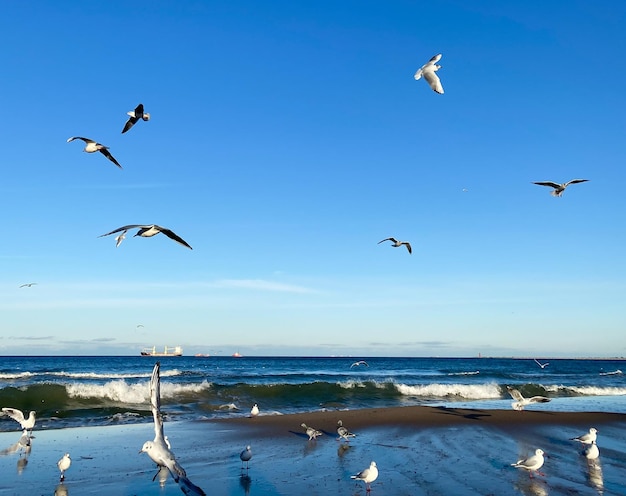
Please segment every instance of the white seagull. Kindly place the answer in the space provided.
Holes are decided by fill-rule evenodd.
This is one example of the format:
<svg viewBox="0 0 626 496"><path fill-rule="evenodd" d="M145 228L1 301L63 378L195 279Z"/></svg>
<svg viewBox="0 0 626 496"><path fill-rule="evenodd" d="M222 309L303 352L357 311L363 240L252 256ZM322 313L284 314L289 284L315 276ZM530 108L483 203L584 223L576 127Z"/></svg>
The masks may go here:
<svg viewBox="0 0 626 496"><path fill-rule="evenodd" d="M438 54L434 56L425 64L421 68L417 70L414 76L414 80L419 80L423 76L434 92L441 94L445 93L440 80L436 73L442 66L436 63L442 58L442 54Z"/></svg>
<svg viewBox="0 0 626 496"><path fill-rule="evenodd" d="M407 249L410 254L412 253L412 248L409 242L404 241L400 241L393 237L389 237L382 240L377 243L378 244L379 244L386 241L390 241L394 244L391 245L394 247L399 247L403 245L405 245Z"/></svg>
<svg viewBox="0 0 626 496"><path fill-rule="evenodd" d="M240 454L240 458L242 462L242 470L243 468L243 462L246 462L246 471L249 467L249 461L252 457L252 454L250 445L248 445Z"/></svg>
<svg viewBox="0 0 626 496"><path fill-rule="evenodd" d="M543 369L550 364L548 363L550 362L542 363L544 364L540 363L537 359L534 359L534 360L541 369Z"/></svg>
<svg viewBox="0 0 626 496"><path fill-rule="evenodd" d="M512 398L515 400L512 404L513 409L519 411L524 410L524 407L530 404L535 403L542 403L549 402L551 399L543 396L534 396L530 398L526 398L522 395L520 391L511 387L512 386L507 386L507 389Z"/></svg>
<svg viewBox="0 0 626 496"><path fill-rule="evenodd" d="M122 240L124 239L126 231L130 229L138 228L138 230L134 237L138 236L143 237L151 237L161 233L165 234L169 238L190 249L193 249L188 243L172 231L166 228L154 224L152 225L129 225L121 227L110 232L99 236L102 237L110 235L118 232L123 231L122 235L121 235L116 238L117 242L116 247L122 242L118 238L123 235Z"/></svg>
<svg viewBox="0 0 626 496"><path fill-rule="evenodd" d="M250 414L251 417L255 417L259 415L259 409L257 404L255 403L251 409Z"/></svg>
<svg viewBox="0 0 626 496"><path fill-rule="evenodd" d="M366 492L370 493L371 489L370 484L377 479L378 475L378 471L377 466L375 461L372 461L369 467L365 469L357 474L351 476L352 479L361 480L365 482L366 486Z"/></svg>
<svg viewBox="0 0 626 496"><path fill-rule="evenodd" d="M64 472L68 470L71 464L71 459L69 453L65 453L63 457L57 462L58 469L59 469L61 473L60 477L60 481L63 481L65 478Z"/></svg>
<svg viewBox="0 0 626 496"><path fill-rule="evenodd" d="M300 424L306 431L306 433L309 437L309 441L314 440L316 440L317 437L322 435L323 433L320 431L311 427L309 427L304 423Z"/></svg>
<svg viewBox="0 0 626 496"><path fill-rule="evenodd" d="M122 242L125 239L127 230L122 231L119 235L115 237L116 245L116 247L120 247L119 246Z"/></svg>
<svg viewBox="0 0 626 496"><path fill-rule="evenodd" d="M93 153L99 151L112 162L122 170L122 167L113 156L112 156L107 147L93 140L87 138L81 137L70 137L67 141L68 143L73 141L77 139L84 141L86 145L83 151L89 153Z"/></svg>
<svg viewBox="0 0 626 496"><path fill-rule="evenodd" d="M160 411L160 362L156 362L152 374L150 382L150 400L154 423L155 437L153 441L146 441L139 453L145 452L159 467L166 467L183 492L188 495L205 496L204 491L189 480L183 467L179 464L169 446L169 442L164 435L162 415Z"/></svg>
<svg viewBox="0 0 626 496"><path fill-rule="evenodd" d="M139 118L147 122L150 118L150 114L145 112L144 111L144 107L141 103L132 111L126 113L130 116L123 129L122 134L126 132L132 128L135 123L139 121Z"/></svg>
<svg viewBox="0 0 626 496"><path fill-rule="evenodd" d="M22 430L26 430L32 433L35 423L36 412L30 411L28 418L25 418L23 412L17 409L11 408L2 408L2 412L3 412L11 418L20 424Z"/></svg>
<svg viewBox="0 0 626 496"><path fill-rule="evenodd" d="M557 197L560 197L568 186L572 184L575 184L590 181L586 179L574 179L561 184L549 181L535 182L533 183L537 185L548 186L554 188L550 195Z"/></svg>
<svg viewBox="0 0 626 496"><path fill-rule="evenodd" d="M589 432L577 437L573 438L570 439L576 441L577 441L583 444L591 444L596 443L598 430L596 428L592 427L589 430Z"/></svg>
<svg viewBox="0 0 626 496"><path fill-rule="evenodd" d="M343 426L342 420L338 420L337 425L338 425L337 430L338 436L339 434L338 440L345 439L347 443L348 441L349 443L349 438L357 437L356 436L356 435L348 430L347 428Z"/></svg>
<svg viewBox="0 0 626 496"><path fill-rule="evenodd" d="M518 460L516 463L510 465L517 468L521 468L529 472L529 477L533 478L532 473L535 472L542 476L546 475L541 472L537 471L542 467L544 463L544 452L540 449L536 449L535 454L527 458Z"/></svg>

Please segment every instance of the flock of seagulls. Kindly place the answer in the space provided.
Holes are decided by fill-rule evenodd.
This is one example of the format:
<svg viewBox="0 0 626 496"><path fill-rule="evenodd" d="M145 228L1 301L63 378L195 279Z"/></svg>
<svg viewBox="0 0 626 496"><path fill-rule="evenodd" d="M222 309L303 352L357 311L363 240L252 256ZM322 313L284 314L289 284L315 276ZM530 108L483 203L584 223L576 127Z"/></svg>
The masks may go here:
<svg viewBox="0 0 626 496"><path fill-rule="evenodd" d="M546 475L538 470L543 466L545 461L544 452L541 448L535 450L534 454L526 458L521 459L516 462L511 464L511 466L528 471L530 479L532 478L534 473L542 476ZM599 450L596 443L597 437L597 428L591 427L589 432L578 437L572 438L569 440L577 441L584 445L589 445L582 453L592 464L599 458Z"/></svg>
<svg viewBox="0 0 626 496"><path fill-rule="evenodd" d="M128 230L138 228L138 230L135 236L144 237L151 237L161 233L185 247L192 249L192 247L183 239L171 230L154 224L150 225L130 225L122 227L98 237L108 236L109 234L121 233L115 237L116 247L119 247L122 242L125 238ZM121 165L110 152L108 147L94 140L79 136L74 136L67 139L67 143L77 140L82 140L85 144L83 151L89 153L99 152L119 168L122 169ZM129 118L125 124L121 134L128 132L139 120L147 121L150 120L150 113L144 111L144 106L140 102L133 111L126 112Z"/></svg>

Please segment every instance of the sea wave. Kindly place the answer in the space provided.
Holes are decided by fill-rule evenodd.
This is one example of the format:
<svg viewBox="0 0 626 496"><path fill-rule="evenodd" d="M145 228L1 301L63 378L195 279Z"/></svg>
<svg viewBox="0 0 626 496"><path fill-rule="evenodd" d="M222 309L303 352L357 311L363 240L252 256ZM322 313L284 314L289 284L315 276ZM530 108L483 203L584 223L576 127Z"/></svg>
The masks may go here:
<svg viewBox="0 0 626 496"><path fill-rule="evenodd" d="M545 386L546 391L559 395L568 396L617 396L626 395L626 387L609 387L587 386L574 386L552 385L550 386Z"/></svg>
<svg viewBox="0 0 626 496"><path fill-rule="evenodd" d="M93 399L99 399L112 401L117 403L132 404L136 405L140 404L144 404L149 401L150 392L148 383L138 383L130 384L122 380L116 380L101 384L95 384L77 383L66 385L67 394L69 398ZM211 388L211 383L204 381L202 383L194 384L185 384L161 383L161 399L175 399L179 401L183 400L182 396L187 396L202 392Z"/></svg>
<svg viewBox="0 0 626 496"><path fill-rule="evenodd" d="M395 386L402 395L431 399L449 399L453 397L465 399L490 399L501 398L502 394L502 389L498 384L494 383L470 385L464 384L442 384L437 383L433 384L412 385L398 384Z"/></svg>
<svg viewBox="0 0 626 496"><path fill-rule="evenodd" d="M36 374L29 372L22 372L18 373L0 373L0 380L11 380L27 378L36 375Z"/></svg>

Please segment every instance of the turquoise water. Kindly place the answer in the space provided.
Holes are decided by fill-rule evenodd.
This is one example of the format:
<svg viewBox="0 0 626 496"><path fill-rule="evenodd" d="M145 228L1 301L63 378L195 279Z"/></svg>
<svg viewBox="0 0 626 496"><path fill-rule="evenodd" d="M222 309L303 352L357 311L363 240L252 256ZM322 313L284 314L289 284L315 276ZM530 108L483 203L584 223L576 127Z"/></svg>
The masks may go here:
<svg viewBox="0 0 626 496"><path fill-rule="evenodd" d="M551 402L528 408L555 411L605 411L626 413L626 375L617 371L626 370L626 362L617 360L591 360L549 359L550 364L542 369L533 360L488 358L385 358L207 357L160 357L163 407L169 420L193 420L228 416L247 415L252 405L258 403L262 414L289 413L327 409L349 409L411 405L447 405L481 408L510 408L511 401L506 385L515 385L525 396L542 395L552 398ZM0 357L0 406L37 411L37 429L152 422L148 399L148 384L155 357ZM0 431L16 430L17 424L7 417L0 417ZM369 365L351 366L355 361L363 358Z"/></svg>

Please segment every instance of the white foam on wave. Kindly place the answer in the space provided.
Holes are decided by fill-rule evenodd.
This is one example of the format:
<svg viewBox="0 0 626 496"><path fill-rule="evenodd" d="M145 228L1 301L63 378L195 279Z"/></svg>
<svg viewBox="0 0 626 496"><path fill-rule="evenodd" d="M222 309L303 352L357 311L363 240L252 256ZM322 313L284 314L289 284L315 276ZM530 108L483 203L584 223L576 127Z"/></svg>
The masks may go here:
<svg viewBox="0 0 626 496"><path fill-rule="evenodd" d="M608 387L586 386L574 386L553 385L549 386L545 386L545 390L549 392L556 393L563 391L569 391L584 396L617 396L626 395L626 387Z"/></svg>
<svg viewBox="0 0 626 496"><path fill-rule="evenodd" d="M403 384L397 384L396 388L402 395L433 398L444 398L457 397L467 399L490 399L501 398L501 391L499 386L495 383L483 384L469 385L461 384L428 384L411 386Z"/></svg>
<svg viewBox="0 0 626 496"><path fill-rule="evenodd" d="M116 380L101 384L91 384L77 383L66 385L66 389L67 393L70 398L82 398L87 399L92 398L109 400L115 402L130 404L143 404L149 402L149 384L144 382L140 383L129 384L123 380ZM202 383L194 384L183 384L161 383L161 397L165 399L170 398L175 398L180 395L197 393L211 388L211 383L204 381Z"/></svg>
<svg viewBox="0 0 626 496"><path fill-rule="evenodd" d="M0 373L0 380L7 380L24 378L33 376L36 375L30 372L22 372L20 373Z"/></svg>
<svg viewBox="0 0 626 496"><path fill-rule="evenodd" d="M102 373L84 372L69 372L62 371L58 372L47 372L43 374L61 377L67 377L77 379L116 379L139 378L147 378L151 376L151 373ZM163 371L160 375L163 377L169 377L181 375L183 373L177 369Z"/></svg>

